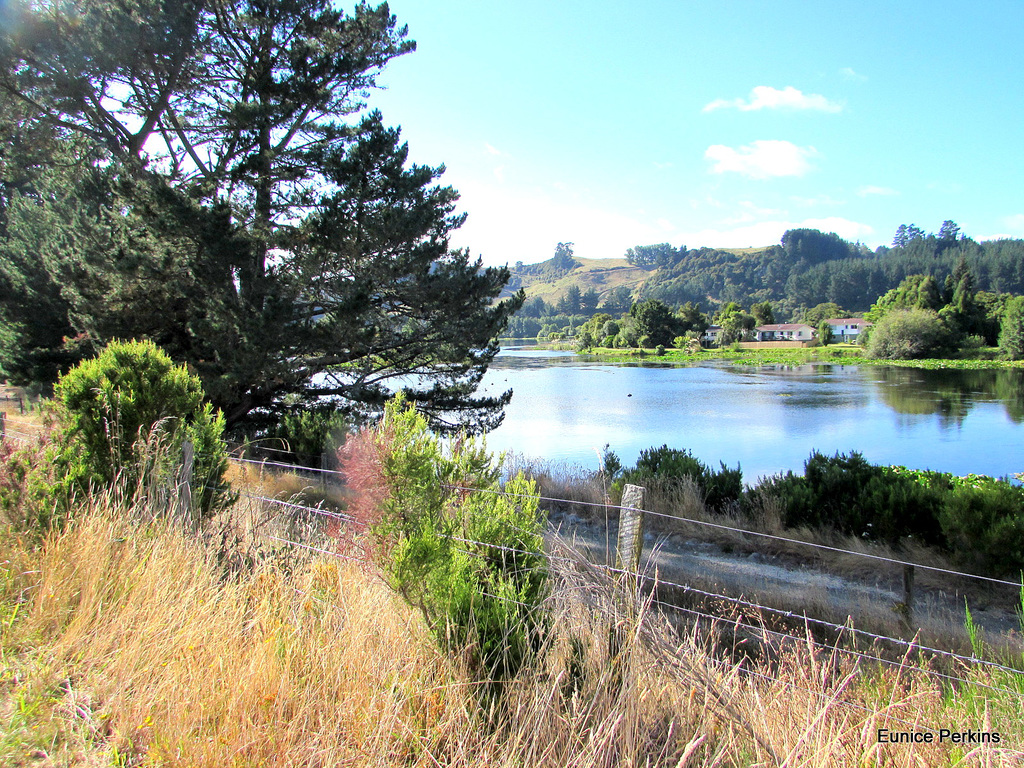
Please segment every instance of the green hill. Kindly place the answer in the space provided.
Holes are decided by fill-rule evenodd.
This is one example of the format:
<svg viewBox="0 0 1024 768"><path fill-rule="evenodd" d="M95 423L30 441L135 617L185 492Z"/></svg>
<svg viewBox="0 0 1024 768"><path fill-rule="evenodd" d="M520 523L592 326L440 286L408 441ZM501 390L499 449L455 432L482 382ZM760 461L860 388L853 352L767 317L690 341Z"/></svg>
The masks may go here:
<svg viewBox="0 0 1024 768"><path fill-rule="evenodd" d="M525 289L528 300L540 298L550 306L558 303L574 285L582 292L595 289L602 305L612 297L619 303L627 290L630 300L656 298L674 306L690 301L701 305L706 312L730 300L748 306L754 302L771 301L779 318L825 302L833 302L850 311L866 311L882 294L898 285L908 275L927 274L943 285L961 258L969 265L978 290L1024 294L1024 240L977 241L964 237L954 239L923 234L898 247L870 250L864 245L845 241L837 235L808 229L786 231L780 244L758 248L716 249L675 249L667 244L637 247L628 252L630 259L590 259L559 257L537 264L515 266L508 290Z"/></svg>

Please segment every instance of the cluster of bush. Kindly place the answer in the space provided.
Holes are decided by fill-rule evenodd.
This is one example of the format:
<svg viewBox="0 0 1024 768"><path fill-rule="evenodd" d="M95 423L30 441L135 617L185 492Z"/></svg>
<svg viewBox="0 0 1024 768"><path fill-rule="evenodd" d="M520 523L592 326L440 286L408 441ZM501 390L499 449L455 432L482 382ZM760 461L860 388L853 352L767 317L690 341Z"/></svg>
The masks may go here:
<svg viewBox="0 0 1024 768"><path fill-rule="evenodd" d="M190 463L188 512L197 522L229 504L234 497L225 478L228 466L223 417L205 401L200 381L149 341L112 342L97 358L84 361L59 379L46 415L50 429L33 444L16 449L6 444L0 454L0 508L16 529L43 534L65 523L76 506L82 506L94 493L106 494L111 501L129 505L141 502L150 508L179 506L180 490L186 479L183 466Z"/></svg>
<svg viewBox="0 0 1024 768"><path fill-rule="evenodd" d="M762 479L755 487L744 489L740 467L712 470L686 451L664 447L643 450L635 467L615 471L618 484L662 485L687 478L700 488L709 508L755 516L770 498L783 510L783 525L792 528L804 526L832 530L899 547L910 539L944 550L964 566L992 576L1017 577L1024 568L1024 488L1008 480L974 475L960 478L949 473L872 464L857 452L830 456L814 451L807 460L802 475L791 471Z"/></svg>

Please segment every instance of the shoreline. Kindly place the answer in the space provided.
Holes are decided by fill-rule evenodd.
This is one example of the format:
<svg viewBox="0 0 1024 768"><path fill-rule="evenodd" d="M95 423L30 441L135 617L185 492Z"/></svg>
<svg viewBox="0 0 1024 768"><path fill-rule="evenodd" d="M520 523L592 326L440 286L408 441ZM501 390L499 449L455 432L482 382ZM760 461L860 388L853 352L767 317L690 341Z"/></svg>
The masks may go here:
<svg viewBox="0 0 1024 768"><path fill-rule="evenodd" d="M740 365L780 365L819 364L891 366L932 370L946 369L967 370L1024 369L1024 361L977 359L931 358L892 360L864 358L862 348L852 345L831 345L824 347L737 350L727 349L701 350L697 354L675 349L667 349L660 355L653 349L620 349L592 348L582 353L571 344L563 342L549 342L539 343L531 339L499 339L502 345L527 346L542 350L571 351L583 356L598 357L609 362L635 362L649 359L653 362L686 364L719 361Z"/></svg>

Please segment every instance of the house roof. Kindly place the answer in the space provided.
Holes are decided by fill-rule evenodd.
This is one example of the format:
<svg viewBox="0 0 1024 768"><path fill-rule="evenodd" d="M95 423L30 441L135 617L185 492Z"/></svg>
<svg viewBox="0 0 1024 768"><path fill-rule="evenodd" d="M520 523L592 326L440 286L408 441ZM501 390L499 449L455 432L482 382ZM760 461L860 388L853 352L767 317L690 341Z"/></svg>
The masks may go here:
<svg viewBox="0 0 1024 768"><path fill-rule="evenodd" d="M871 323L862 318L839 318L837 319L826 319L825 322L827 322L831 325L840 325L838 324L855 325L870 326Z"/></svg>
<svg viewBox="0 0 1024 768"><path fill-rule="evenodd" d="M785 324L770 324L757 326L754 331L794 331L804 329L814 330L812 326L801 323L787 323Z"/></svg>

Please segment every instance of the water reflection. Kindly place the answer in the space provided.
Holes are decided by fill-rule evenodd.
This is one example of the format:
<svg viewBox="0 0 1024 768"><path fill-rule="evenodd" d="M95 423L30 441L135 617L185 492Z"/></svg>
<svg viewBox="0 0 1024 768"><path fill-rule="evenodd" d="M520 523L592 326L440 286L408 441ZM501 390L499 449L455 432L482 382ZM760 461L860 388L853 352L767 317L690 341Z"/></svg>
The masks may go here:
<svg viewBox="0 0 1024 768"><path fill-rule="evenodd" d="M1000 475L1024 469L1016 463L1024 440L1024 373L1018 370L939 371L830 364L752 367L718 364L674 366L650 359L622 366L567 353L542 354L523 350L498 356L484 382L489 392L513 388L514 396L503 425L488 437L491 448L596 466L595 448L609 442L627 464L633 462L641 449L665 443L690 450L708 464L741 462L748 483L761 475L789 469L799 470L812 449L828 452L860 450L869 460L959 472L980 472Z"/></svg>
<svg viewBox="0 0 1024 768"><path fill-rule="evenodd" d="M935 415L944 428L959 428L973 408L980 403L1000 403L1009 419L1019 425L1024 419L1024 372L1017 370L928 370L892 367L873 368L876 387L883 401L897 413L907 415Z"/></svg>

